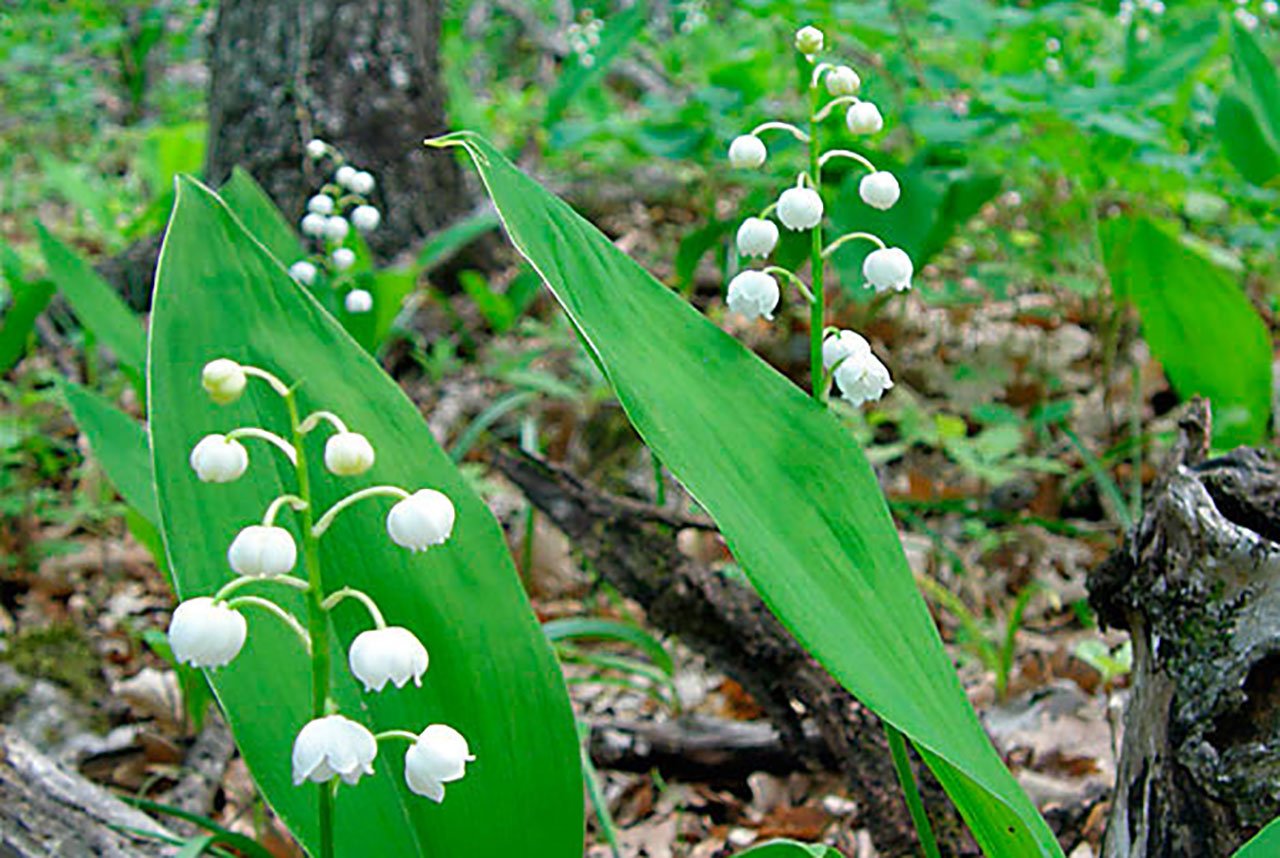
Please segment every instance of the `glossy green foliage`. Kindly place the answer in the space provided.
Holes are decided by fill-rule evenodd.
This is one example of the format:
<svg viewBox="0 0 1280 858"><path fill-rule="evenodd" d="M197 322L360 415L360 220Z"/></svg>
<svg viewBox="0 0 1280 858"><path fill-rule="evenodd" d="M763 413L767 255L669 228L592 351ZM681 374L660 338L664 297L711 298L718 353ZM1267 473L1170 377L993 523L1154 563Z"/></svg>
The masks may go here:
<svg viewBox="0 0 1280 858"><path fill-rule="evenodd" d="M1273 858L1280 853L1280 818L1277 818L1267 825L1255 836L1234 853L1233 858Z"/></svg>
<svg viewBox="0 0 1280 858"><path fill-rule="evenodd" d="M1266 56L1255 37L1238 22L1233 22L1231 33L1232 59L1235 81L1222 95L1218 104L1215 126L1218 138L1227 157L1246 180L1255 185L1265 185L1280 174L1280 82L1273 63Z"/></svg>
<svg viewBox="0 0 1280 858"><path fill-rule="evenodd" d="M839 858L840 854L837 850L823 845L805 844L790 840L775 840L751 848L739 854L739 858Z"/></svg>
<svg viewBox="0 0 1280 858"><path fill-rule="evenodd" d="M78 427L88 440L93 454L123 499L150 524L158 526L159 518L152 473L149 443L143 426L98 393L70 382L64 382L63 391L68 407Z"/></svg>
<svg viewBox="0 0 1280 858"><path fill-rule="evenodd" d="M250 440L250 470L235 484L201 484L187 465L191 447L204 435L250 424L288 432L285 406L264 384L255 381L240 400L223 408L211 403L199 385L203 363L220 355L263 367L296 384L301 411L331 410L369 437L378 454L373 470L358 478L338 478L311 467L317 505L325 508L355 489L379 484L437 488L451 496L459 517L449 544L415 555L391 543L384 528L389 499L367 500L344 512L322 538L321 561L326 592L347 585L364 590L381 605L389 623L409 627L425 643L432 660L422 686L364 694L346 669L345 646L370 623L356 605L344 603L332 616L333 696L342 712L377 729L422 730L428 723L449 723L465 734L478 758L440 806L408 791L402 776L403 745L381 745L374 775L337 791L336 818L339 855L465 855L487 858L510 855L512 831L531 855L580 856L583 832L582 780L573 718L557 664L527 602L498 525L430 434L417 409L371 359L254 238L211 191L183 178L161 256L154 299L149 377L153 463L165 542L181 598L209 594L231 577L224 555L238 529L259 519L271 498L295 490L293 469L276 448ZM209 675L245 758L266 798L304 844L316 848L317 788L292 786L289 754L295 734L310 717L309 663L296 640L271 616L254 612L249 619L249 641L235 661ZM309 434L305 452L311 462L320 461L324 438ZM287 513L277 523L297 530ZM300 599L282 601L300 614Z"/></svg>
<svg viewBox="0 0 1280 858"><path fill-rule="evenodd" d="M860 448L835 417L647 273L567 205L520 172L483 138L462 132L434 142L438 145L463 145L471 154L516 248L528 259L569 315L584 343L607 375L637 432L715 519L741 566L774 613L842 684L911 739L947 789L989 855L1060 855L1053 835L992 748L962 690L908 566L877 481Z"/></svg>
<svg viewBox="0 0 1280 858"><path fill-rule="evenodd" d="M0 321L0 372L7 372L25 355L31 342L35 320L48 304L55 291L52 285L44 281L14 283L11 287L11 299Z"/></svg>
<svg viewBox="0 0 1280 858"><path fill-rule="evenodd" d="M219 190L219 195L255 238L262 242L273 255L287 266L307 255L292 226L272 200L248 172L237 166L233 170L231 176Z"/></svg>

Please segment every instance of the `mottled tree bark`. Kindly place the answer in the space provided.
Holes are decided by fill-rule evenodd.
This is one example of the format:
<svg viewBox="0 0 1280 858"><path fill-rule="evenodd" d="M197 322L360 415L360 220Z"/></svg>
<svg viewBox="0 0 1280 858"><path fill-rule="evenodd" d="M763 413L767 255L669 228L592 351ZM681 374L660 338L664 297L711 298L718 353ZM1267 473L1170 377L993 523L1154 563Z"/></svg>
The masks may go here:
<svg viewBox="0 0 1280 858"><path fill-rule="evenodd" d="M301 217L306 199L324 178L304 155L305 142L316 136L338 147L355 164L374 173L379 183L373 200L383 213L383 225L368 238L376 256L384 259L406 249L429 232L464 214L469 207L458 165L451 155L424 149L422 139L446 131L445 96L437 61L442 9L441 0L221 0L211 46L210 126L206 178L215 185L223 182L238 163L250 172L290 217Z"/></svg>

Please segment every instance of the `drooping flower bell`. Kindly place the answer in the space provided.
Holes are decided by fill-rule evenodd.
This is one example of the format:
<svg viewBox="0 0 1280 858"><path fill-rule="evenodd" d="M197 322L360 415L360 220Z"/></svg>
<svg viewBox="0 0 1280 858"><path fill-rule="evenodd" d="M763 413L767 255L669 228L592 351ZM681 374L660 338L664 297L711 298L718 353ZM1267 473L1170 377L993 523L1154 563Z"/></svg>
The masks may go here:
<svg viewBox="0 0 1280 858"><path fill-rule="evenodd" d="M365 631L356 637L349 650L349 664L352 674L362 682L367 692L381 691L389 680L398 688L402 688L411 678L416 686L421 686L421 678L427 669L429 661L427 651L419 639L410 630L400 627L386 627Z"/></svg>
<svg viewBox="0 0 1280 858"><path fill-rule="evenodd" d="M366 233L375 230L380 225L381 217L379 210L368 204L358 206L351 212L351 220L358 230Z"/></svg>
<svg viewBox="0 0 1280 858"><path fill-rule="evenodd" d="M340 432L327 439L324 454L325 467L332 473L341 476L353 476L365 473L375 462L375 453L372 446L364 435L353 432Z"/></svg>
<svg viewBox="0 0 1280 858"><path fill-rule="evenodd" d="M859 194L864 203L879 210L886 210L892 207L898 201L901 191L899 183L895 176L890 172L882 170L870 173L863 177L859 185Z"/></svg>
<svg viewBox="0 0 1280 858"><path fill-rule="evenodd" d="M356 784L362 776L373 774L373 762L377 753L377 742L373 734L361 724L340 715L330 715L312 720L302 728L295 740L292 752L292 771L295 786L308 781L323 783L339 777L350 786Z"/></svg>
<svg viewBox="0 0 1280 858"><path fill-rule="evenodd" d="M291 265L289 269L290 275L296 280L304 285L312 285L315 281L318 271L315 265L307 260L299 260Z"/></svg>
<svg viewBox="0 0 1280 858"><path fill-rule="evenodd" d="M445 724L433 724L424 729L405 755L405 771L406 783L413 792L426 797L438 803L443 801L445 793L445 784L459 780L464 776L466 764L475 760L466 740L457 730Z"/></svg>
<svg viewBox="0 0 1280 858"><path fill-rule="evenodd" d="M823 365L825 370L830 371L852 356L871 352L870 344L859 334L850 330L841 330L837 334L829 335L824 339L822 349Z"/></svg>
<svg viewBox="0 0 1280 858"><path fill-rule="evenodd" d="M265 525L251 525L242 529L233 540L228 550L228 563L238 575L265 577L283 575L293 570L297 557L297 547L292 535L283 527Z"/></svg>
<svg viewBox="0 0 1280 858"><path fill-rule="evenodd" d="M342 242L347 236L350 229L350 225L344 217L334 215L325 219L324 237L333 242Z"/></svg>
<svg viewBox="0 0 1280 858"><path fill-rule="evenodd" d="M726 302L730 310L749 319L760 318L772 320L774 311L780 301L780 290L776 279L771 275L762 271L746 270L736 275L729 284Z"/></svg>
<svg viewBox="0 0 1280 858"><path fill-rule="evenodd" d="M795 48L807 57L811 58L823 49L824 41L824 33L814 26L806 26L799 29L795 35Z"/></svg>
<svg viewBox="0 0 1280 858"><path fill-rule="evenodd" d="M873 134L879 132L884 127L884 120L878 108L873 102L863 100L851 105L846 114L846 124L850 132L856 134Z"/></svg>
<svg viewBox="0 0 1280 858"><path fill-rule="evenodd" d="M322 140L318 138L312 138L306 145L306 151L309 157L314 160L318 160L324 157L328 150L327 144Z"/></svg>
<svg viewBox="0 0 1280 858"><path fill-rule="evenodd" d="M352 249L345 247L341 247L334 250L330 257L336 271L345 271L352 267L357 259L355 253Z"/></svg>
<svg viewBox="0 0 1280 858"><path fill-rule="evenodd" d="M776 211L779 219L786 228L795 231L812 229L821 222L824 210L821 196L813 188L801 187L793 187L783 191L778 200Z"/></svg>
<svg viewBox="0 0 1280 858"><path fill-rule="evenodd" d="M731 165L736 168L756 169L763 165L767 157L767 150L762 140L753 134L747 134L736 137L730 145L728 156Z"/></svg>
<svg viewBox="0 0 1280 858"><path fill-rule="evenodd" d="M351 178L348 187L354 193L362 196L366 196L372 192L376 183L373 175L366 171L358 171Z"/></svg>
<svg viewBox="0 0 1280 858"><path fill-rule="evenodd" d="M201 379L202 386L214 402L220 405L233 404L242 394L248 382L242 367L235 361L223 357L207 363L202 370Z"/></svg>
<svg viewBox="0 0 1280 858"><path fill-rule="evenodd" d="M235 658L241 650L246 639L247 625L244 616L228 606L209 597L197 597L181 602L174 611L168 630L168 639L175 659L178 663L200 668L217 668L225 665Z"/></svg>
<svg viewBox="0 0 1280 858"><path fill-rule="evenodd" d="M314 212L308 212L301 220L300 228L304 235L318 238L325 235L328 218L324 215Z"/></svg>
<svg viewBox="0 0 1280 858"><path fill-rule="evenodd" d="M769 255L778 243L779 231L775 223L767 219L751 217L743 221L736 234L736 245L740 255L750 257L765 257Z"/></svg>
<svg viewBox="0 0 1280 858"><path fill-rule="evenodd" d="M318 194L313 196L308 200L307 207L309 212L324 216L327 216L333 213L335 205L333 198L325 194Z"/></svg>
<svg viewBox="0 0 1280 858"><path fill-rule="evenodd" d="M874 250L864 260L863 273L868 285L878 292L893 291L904 291L910 288L913 271L913 267L910 257L900 248L893 247Z"/></svg>
<svg viewBox="0 0 1280 858"><path fill-rule="evenodd" d="M861 86L861 78L850 66L840 65L828 71L825 78L827 90L833 96L839 97L855 95Z"/></svg>
<svg viewBox="0 0 1280 858"><path fill-rule="evenodd" d="M888 369L884 365L871 351L869 347L864 350L854 350L834 370L834 380L844 399L856 406L868 401L878 401L885 391L893 386Z"/></svg>
<svg viewBox="0 0 1280 858"><path fill-rule="evenodd" d="M372 309L373 303L373 297L369 291L362 289L351 289L344 298L344 306L347 312L355 315L366 313Z"/></svg>
<svg viewBox="0 0 1280 858"><path fill-rule="evenodd" d="M443 544L451 535L456 516L455 508L447 495L432 489L422 489L395 504L389 512L386 523L388 534L395 543L415 552Z"/></svg>
<svg viewBox="0 0 1280 858"><path fill-rule="evenodd" d="M248 467L248 453L242 444L221 434L209 434L202 438L193 449L189 460L191 467L202 482L227 483L238 479Z"/></svg>
<svg viewBox="0 0 1280 858"><path fill-rule="evenodd" d="M352 182L358 171L353 167L349 165L343 165L338 167L334 174L334 179L335 183L344 188L353 191Z"/></svg>

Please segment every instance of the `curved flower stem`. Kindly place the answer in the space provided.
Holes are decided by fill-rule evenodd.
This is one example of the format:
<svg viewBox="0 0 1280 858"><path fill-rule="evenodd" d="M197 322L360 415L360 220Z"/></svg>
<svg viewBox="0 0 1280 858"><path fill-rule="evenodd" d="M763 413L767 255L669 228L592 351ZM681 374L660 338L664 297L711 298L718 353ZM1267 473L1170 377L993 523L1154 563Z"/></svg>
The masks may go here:
<svg viewBox="0 0 1280 858"><path fill-rule="evenodd" d="M927 858L940 858L940 852L934 835L910 764L905 737L896 727L884 722L886 732L893 762L924 854Z"/></svg>
<svg viewBox="0 0 1280 858"><path fill-rule="evenodd" d="M257 607L275 616L284 622L301 640L308 655L313 655L311 636L297 619L274 602L264 598L250 595L245 595L230 600L226 603L228 608L235 609L245 607Z"/></svg>
<svg viewBox="0 0 1280 858"><path fill-rule="evenodd" d="M856 240L865 240L870 241L875 244L881 249L886 249L886 243L876 235L866 232L853 232L844 235L830 243L826 248L822 250L822 257L827 258L837 249L845 243Z"/></svg>
<svg viewBox="0 0 1280 858"><path fill-rule="evenodd" d="M825 260L822 254L823 238L823 229L820 221L812 230L811 257L810 332L810 368L811 394L818 403L825 402L826 394L823 376L822 344L825 319L823 266ZM809 150L809 174L814 190L821 195L821 165L818 138L818 130L822 117L819 110L820 91L815 81L810 87L810 98L811 108L809 126L810 131Z"/></svg>
<svg viewBox="0 0 1280 858"><path fill-rule="evenodd" d="M777 202L775 201L768 205L759 213L758 217L761 219L765 219L777 209Z"/></svg>
<svg viewBox="0 0 1280 858"><path fill-rule="evenodd" d="M217 601L226 601L230 594L250 584L260 582L278 584L302 591L306 591L310 586L308 582L291 575L281 575L277 576L239 576L226 584L216 592L213 598Z"/></svg>
<svg viewBox="0 0 1280 858"><path fill-rule="evenodd" d="M386 629L386 623L375 601L367 594L362 591L349 587L344 587L328 595L321 603L321 607L327 612L331 612L339 603L348 598L353 598L362 603L369 613L376 629Z"/></svg>
<svg viewBox="0 0 1280 858"><path fill-rule="evenodd" d="M339 433L346 433L348 430L344 422L334 413L322 410L313 412L304 419L300 425L299 429L302 434L307 434L313 430L323 421L329 422L334 429Z"/></svg>
<svg viewBox="0 0 1280 858"><path fill-rule="evenodd" d="M797 176L795 187L800 188L804 188L807 184L810 189L818 190L818 182L815 177L816 173L811 174L809 171L801 171Z"/></svg>
<svg viewBox="0 0 1280 858"><path fill-rule="evenodd" d="M814 303L814 296L799 277L787 269L777 266L770 266L763 269L764 273L781 275L795 286L809 304Z"/></svg>
<svg viewBox="0 0 1280 858"><path fill-rule="evenodd" d="M836 107L846 104L853 104L860 103L861 99L856 96L842 96L834 99L819 110L816 110L816 105L819 95L817 88L812 86L814 94L813 99L816 111L813 115L813 123L819 123L825 120Z"/></svg>
<svg viewBox="0 0 1280 858"><path fill-rule="evenodd" d="M281 381L278 377L271 373L255 366L242 364L241 368L245 375L256 377L266 381L279 396L286 398L291 395L291 389Z"/></svg>
<svg viewBox="0 0 1280 858"><path fill-rule="evenodd" d="M402 500L409 497L410 493L402 488L394 486L374 486L357 491L335 503L332 507L323 514L310 530L312 536L318 539L328 528L339 513L348 507L365 498L379 496L391 496Z"/></svg>
<svg viewBox="0 0 1280 858"><path fill-rule="evenodd" d="M287 504L295 510L300 511L308 505L306 501L296 495L286 494L278 497L271 503L265 512L262 522L263 526L272 526L281 507Z"/></svg>
<svg viewBox="0 0 1280 858"><path fill-rule="evenodd" d="M390 739L402 739L412 743L416 743L418 739L418 735L406 730L393 730L378 732L374 737L376 741L382 741Z"/></svg>
<svg viewBox="0 0 1280 858"><path fill-rule="evenodd" d="M817 65L813 71L810 84L811 88L817 88L821 81L822 72L835 69L835 65L828 62L824 62Z"/></svg>
<svg viewBox="0 0 1280 858"><path fill-rule="evenodd" d="M799 141L803 143L809 143L809 136L803 131L792 124L778 121L770 121L761 124L751 131L752 136L757 136L762 132L768 130L779 130L788 132Z"/></svg>
<svg viewBox="0 0 1280 858"><path fill-rule="evenodd" d="M854 160L861 164L872 173L879 172L872 162L862 155L851 150L841 149L826 151L819 159L819 165L824 166L831 160L838 158L846 158Z"/></svg>
<svg viewBox="0 0 1280 858"><path fill-rule="evenodd" d="M275 446L283 452L292 464L296 467L297 463L297 455L294 447L279 436L267 430L256 427L240 427L226 434L226 438L230 440L237 440L241 438L254 438L266 441Z"/></svg>

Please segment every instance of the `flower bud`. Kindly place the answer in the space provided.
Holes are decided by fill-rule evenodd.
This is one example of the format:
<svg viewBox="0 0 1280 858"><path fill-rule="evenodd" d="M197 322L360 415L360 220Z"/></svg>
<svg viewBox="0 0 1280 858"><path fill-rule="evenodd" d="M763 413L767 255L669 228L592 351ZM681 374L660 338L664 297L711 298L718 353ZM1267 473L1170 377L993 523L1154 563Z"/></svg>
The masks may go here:
<svg viewBox="0 0 1280 858"><path fill-rule="evenodd" d="M851 330L842 330L835 334L829 334L824 340L822 348L823 365L825 370L829 371L853 355L865 353L870 353L870 346L865 338Z"/></svg>
<svg viewBox="0 0 1280 858"><path fill-rule="evenodd" d="M247 624L242 614L209 597L198 597L181 602L174 611L168 630L168 637L173 656L178 663L200 668L214 668L224 666L236 657L242 648L247 635Z"/></svg>
<svg viewBox="0 0 1280 858"><path fill-rule="evenodd" d="M824 35L822 31L812 26L804 26L795 33L795 46L798 51L806 56L811 58L823 49L824 41Z"/></svg>
<svg viewBox="0 0 1280 858"><path fill-rule="evenodd" d="M433 489L422 489L395 504L388 515L386 524L389 536L397 544L416 552L442 544L450 537L454 525L456 514L453 504L447 496Z"/></svg>
<svg viewBox="0 0 1280 858"><path fill-rule="evenodd" d="M309 199L307 205L307 210L312 213L326 216L332 214L335 205L333 198L325 194L317 194Z"/></svg>
<svg viewBox="0 0 1280 858"><path fill-rule="evenodd" d="M242 394L247 384L247 379L242 367L235 361L223 357L207 363L202 370L201 383L203 388L214 402L220 405L225 405L236 401Z"/></svg>
<svg viewBox="0 0 1280 858"><path fill-rule="evenodd" d="M763 165L767 157L767 150L762 140L754 135L749 134L736 137L730 145L728 157L732 167L741 168L755 169Z"/></svg>
<svg viewBox="0 0 1280 858"><path fill-rule="evenodd" d="M759 317L769 320L773 320L773 312L780 300L780 290L776 279L768 273L752 270L745 270L736 275L729 284L726 302L730 311L744 316L750 320Z"/></svg>
<svg viewBox="0 0 1280 858"><path fill-rule="evenodd" d="M315 265L307 260L299 260L289 267L289 274L296 280L304 285L310 285L314 284L318 271Z"/></svg>
<svg viewBox="0 0 1280 858"><path fill-rule="evenodd" d="M786 228L796 231L814 228L821 222L824 209L822 200L818 192L810 188L792 187L784 191L779 198L776 210L779 219Z"/></svg>
<svg viewBox="0 0 1280 858"><path fill-rule="evenodd" d="M354 315L357 315L369 312L372 308L373 300L371 293L363 289L351 289L347 294L344 300L344 306L347 312Z"/></svg>
<svg viewBox="0 0 1280 858"><path fill-rule="evenodd" d="M336 184L348 190L354 190L351 186L352 182L358 171L353 167L349 165L343 165L338 167L334 174L334 180Z"/></svg>
<svg viewBox="0 0 1280 858"><path fill-rule="evenodd" d="M324 157L328 150L327 144L322 139L314 138L309 141L306 145L306 151L308 156L314 160L318 160Z"/></svg>
<svg viewBox="0 0 1280 858"><path fill-rule="evenodd" d="M376 229L380 225L381 217L378 209L370 205L360 205L353 210L351 214L351 219L356 228L362 232L370 232Z"/></svg>
<svg viewBox="0 0 1280 858"><path fill-rule="evenodd" d="M825 78L826 88L831 95L838 97L854 95L861 88L861 80L858 74L851 67L842 65L828 71Z"/></svg>
<svg viewBox="0 0 1280 858"><path fill-rule="evenodd" d="M349 664L352 674L363 683L366 692L381 691L389 680L398 688L403 688L411 678L416 686L421 686L421 678L428 666L428 653L420 641L410 630L400 627L387 627L363 632L354 639L349 651Z"/></svg>
<svg viewBox="0 0 1280 858"><path fill-rule="evenodd" d="M779 237L778 227L772 221L765 219L752 217L746 219L738 229L736 237L737 248L740 255L750 257L764 257L771 253L777 244Z"/></svg>
<svg viewBox="0 0 1280 858"><path fill-rule="evenodd" d="M377 742L374 736L364 725L340 715L330 715L309 721L296 737L292 752L292 770L295 787L309 781L323 784L339 775L347 785L355 785L362 776L373 774L373 761L377 754Z"/></svg>
<svg viewBox="0 0 1280 858"><path fill-rule="evenodd" d="M867 255L863 265L863 273L869 287L874 288L878 293L891 290L904 291L910 288L913 269L911 259L901 248L892 248L878 249Z"/></svg>
<svg viewBox="0 0 1280 858"><path fill-rule="evenodd" d="M243 475L248 465L248 451L237 441L220 434L209 434L200 440L194 447L190 456L190 465L202 482L224 483L231 482Z"/></svg>
<svg viewBox="0 0 1280 858"><path fill-rule="evenodd" d="M324 215L314 212L310 212L301 219L300 228L304 235L315 237L320 237L325 234L327 219Z"/></svg>
<svg viewBox="0 0 1280 858"><path fill-rule="evenodd" d="M325 467L332 473L341 476L353 476L365 473L375 462L375 452L365 436L354 432L341 432L331 436L326 443L324 454Z"/></svg>
<svg viewBox="0 0 1280 858"><path fill-rule="evenodd" d="M278 526L252 525L244 528L237 534L228 550L229 565L238 575L266 577L282 575L292 571L296 563L297 551L295 542L289 531Z"/></svg>
<svg viewBox="0 0 1280 858"><path fill-rule="evenodd" d="M885 391L894 385L884 364L868 349L864 351L859 350L851 354L835 369L834 379L844 399L856 406L868 401L878 401Z"/></svg>
<svg viewBox="0 0 1280 858"><path fill-rule="evenodd" d="M331 216L325 219L324 233L324 237L334 242L341 242L347 237L350 227L346 219L340 216Z"/></svg>
<svg viewBox="0 0 1280 858"><path fill-rule="evenodd" d="M341 271L345 271L352 267L356 259L355 253L351 248L341 247L333 251L331 255L331 260L336 270Z"/></svg>
<svg viewBox="0 0 1280 858"><path fill-rule="evenodd" d="M884 124L882 116L877 106L869 101L860 101L850 106L846 116L846 124L850 132L856 134L873 134L882 130Z"/></svg>
<svg viewBox="0 0 1280 858"><path fill-rule="evenodd" d="M358 171L351 178L349 185L349 189L354 193L364 196L366 196L372 192L376 183L373 175L366 171Z"/></svg>
<svg viewBox="0 0 1280 858"><path fill-rule="evenodd" d="M438 803L443 801L445 792L444 784L460 780L465 774L465 764L475 761L475 756L471 754L466 740L455 728L442 724L433 724L426 728L406 753L405 760L405 771L406 783L413 792L426 797Z"/></svg>
<svg viewBox="0 0 1280 858"><path fill-rule="evenodd" d="M895 176L887 171L877 171L864 176L859 185L859 194L864 203L879 210L886 210L892 207L898 200L900 196L900 186Z"/></svg>

